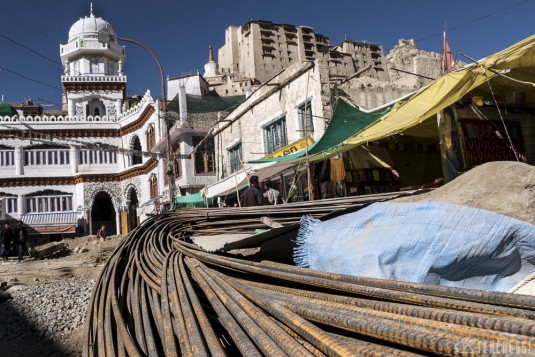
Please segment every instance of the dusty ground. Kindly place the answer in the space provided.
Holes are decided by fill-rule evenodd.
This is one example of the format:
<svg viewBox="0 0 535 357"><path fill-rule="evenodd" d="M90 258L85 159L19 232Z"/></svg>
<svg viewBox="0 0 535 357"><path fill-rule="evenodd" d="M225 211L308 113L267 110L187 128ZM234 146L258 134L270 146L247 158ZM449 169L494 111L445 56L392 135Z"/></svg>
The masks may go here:
<svg viewBox="0 0 535 357"><path fill-rule="evenodd" d="M74 278L79 279L97 279L100 270L122 238L121 236L114 236L104 241L96 241L93 236L89 236L72 239L67 239L57 243L64 243L68 245L69 250L38 260L33 258L27 259L23 263L18 263L16 259L12 257L9 262L0 262L0 282L4 281L7 282L16 278L19 284L33 284L47 282L54 282L66 279ZM76 248L81 251L78 253Z"/></svg>
<svg viewBox="0 0 535 357"><path fill-rule="evenodd" d="M95 282L103 266L117 246L122 240L122 236L114 236L104 241L96 241L93 235L57 242L67 248L43 259L30 258L21 263L17 262L16 258L11 258L9 262L0 262L0 290L9 293L14 300L0 304L0 315L4 317L0 324L0 355L21 356L49 355L54 356L81 356L83 329L83 322L86 312L85 306L81 307L80 303L86 305ZM75 328L56 332L55 326L66 326L65 318L74 320ZM26 340L31 340L31 347L23 347ZM28 302L20 304L22 299Z"/></svg>

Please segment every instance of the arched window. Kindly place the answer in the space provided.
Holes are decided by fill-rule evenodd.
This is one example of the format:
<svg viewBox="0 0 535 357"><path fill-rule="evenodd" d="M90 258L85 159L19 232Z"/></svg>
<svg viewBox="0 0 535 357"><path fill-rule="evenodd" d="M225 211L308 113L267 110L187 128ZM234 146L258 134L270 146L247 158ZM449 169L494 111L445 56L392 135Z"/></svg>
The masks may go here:
<svg viewBox="0 0 535 357"><path fill-rule="evenodd" d="M147 142L147 146L148 150L152 149L156 144L155 137L155 131L154 126L152 123L148 128L146 134Z"/></svg>
<svg viewBox="0 0 535 357"><path fill-rule="evenodd" d="M150 187L150 198L153 198L158 196L158 183L157 178L155 174L152 174L150 177L149 181Z"/></svg>
<svg viewBox="0 0 535 357"><path fill-rule="evenodd" d="M94 109L94 116L99 116L100 114L100 110L98 107Z"/></svg>
<svg viewBox="0 0 535 357"><path fill-rule="evenodd" d="M135 151L132 155L132 165L142 164L142 155L141 153L142 149L139 138L136 136L134 136L131 141L131 145L130 149Z"/></svg>

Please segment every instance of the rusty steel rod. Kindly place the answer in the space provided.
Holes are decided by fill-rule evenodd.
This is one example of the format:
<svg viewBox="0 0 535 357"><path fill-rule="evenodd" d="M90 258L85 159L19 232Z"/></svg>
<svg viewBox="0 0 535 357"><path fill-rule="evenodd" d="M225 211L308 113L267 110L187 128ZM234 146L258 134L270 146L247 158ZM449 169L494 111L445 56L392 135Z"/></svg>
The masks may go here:
<svg viewBox="0 0 535 357"><path fill-rule="evenodd" d="M268 217L284 225L297 224L304 213L323 220L348 210L357 210L371 202L394 198L394 193L373 196L267 207L231 209L185 209L150 217L123 239L101 271L90 300L85 323L82 356L226 356L233 355L256 356L410 356L427 355L488 356L498 354L535 354L535 297L529 296L428 285L321 272L272 261L259 261L226 253L208 253L191 243L191 236L240 233L253 233L255 229L267 229L259 218Z"/></svg>

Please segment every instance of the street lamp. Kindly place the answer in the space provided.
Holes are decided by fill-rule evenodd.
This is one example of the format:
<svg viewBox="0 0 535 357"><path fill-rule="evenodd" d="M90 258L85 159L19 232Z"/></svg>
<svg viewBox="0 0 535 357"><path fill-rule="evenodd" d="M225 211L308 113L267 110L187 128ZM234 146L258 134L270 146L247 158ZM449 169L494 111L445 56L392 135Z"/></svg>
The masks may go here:
<svg viewBox="0 0 535 357"><path fill-rule="evenodd" d="M175 185L173 171L173 165L171 152L170 133L169 123L166 117L167 114L166 109L166 90L164 72L161 63L157 57L152 51L152 50L142 43L138 41L117 36L114 37L121 41L132 43L141 47L147 51L154 59L156 61L159 68L161 78L162 100L162 108L164 121L165 125L166 135L167 157L168 165L166 173L168 177L168 183L171 207L172 209L175 204ZM98 36L98 42L107 44L111 42L112 36L108 31L99 31Z"/></svg>

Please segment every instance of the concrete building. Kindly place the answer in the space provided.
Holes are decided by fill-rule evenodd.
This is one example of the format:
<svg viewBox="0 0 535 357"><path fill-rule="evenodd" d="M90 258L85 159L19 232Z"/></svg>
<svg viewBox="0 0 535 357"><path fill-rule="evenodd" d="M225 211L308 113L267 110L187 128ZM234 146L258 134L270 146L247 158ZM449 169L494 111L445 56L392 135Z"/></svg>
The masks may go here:
<svg viewBox="0 0 535 357"><path fill-rule="evenodd" d="M224 119L214 125L212 133L216 150L216 169L217 181L223 181L245 168L247 161L258 159L282 149L308 136L316 142L324 133L331 115L330 92L328 69L324 61L316 60L312 62L295 63L258 89ZM281 171L272 179L276 188L290 185L293 179L293 171ZM209 196L219 195L216 186ZM237 182L241 187L244 182Z"/></svg>
<svg viewBox="0 0 535 357"><path fill-rule="evenodd" d="M366 41L346 40L337 45L331 45L328 37L314 32L313 27L274 23L266 21L251 21L242 26L229 26L225 31L225 43L218 51L217 75L212 75L213 71L206 71L205 77L211 89L222 95L231 95L246 94L293 64L314 60L320 60L326 63L333 96L344 96L351 99L355 104L369 109L380 106L414 91L440 76L441 60L440 54L418 50L414 40L400 40L399 44L385 56L382 45ZM214 67L215 63L212 55L210 54Z"/></svg>
<svg viewBox="0 0 535 357"><path fill-rule="evenodd" d="M196 193L206 186L216 182L216 168L214 139L207 136L214 124L225 117L245 99L244 95L232 95L221 96L215 91L210 88L210 81L221 77L219 73L210 48L208 62L205 66L205 73L203 77L198 73L168 78L168 93L167 116L173 119L174 124L170 131L170 139L175 160L173 167L177 196L184 196ZM166 144L163 140L153 148L153 152L159 152L164 150ZM164 178L164 184L167 185L167 178Z"/></svg>
<svg viewBox="0 0 535 357"><path fill-rule="evenodd" d="M371 69L366 75L385 81L389 80L381 44L348 40L336 46L331 46L328 37L314 32L313 27L278 24L266 21L251 21L240 27L232 26L228 27L225 32L225 44L219 49L218 58L221 74L241 75L263 83L294 63L319 59L328 63L331 80L348 77L371 64Z"/></svg>
<svg viewBox="0 0 535 357"><path fill-rule="evenodd" d="M230 25L225 32L225 44L219 49L217 65L210 49L204 77L212 91L222 96L245 92L242 86L237 87L238 79L249 79L253 94L223 120L219 120L213 127L216 161L216 175L218 184L209 187L208 196L217 195L219 189L228 193L229 185L223 183L238 172L240 184L244 177L240 172L250 165L243 165L248 161L258 159L298 142L304 136L304 107L308 109L308 132L315 142L320 138L328 125L333 111L333 105L337 97L345 97L358 106L369 109L380 107L408 94L430 82L434 78L440 75L440 55L417 50L413 41L402 41L386 57L380 44L363 41L347 40L335 46L331 46L328 37L315 33L311 27L280 24L264 21L253 21L239 27ZM296 182L295 167L290 169L281 168L276 177L270 177L279 191L287 193L292 182L299 185L299 192L303 194L303 182ZM302 179L307 175L297 175Z"/></svg>
<svg viewBox="0 0 535 357"><path fill-rule="evenodd" d="M100 17L96 17L91 7L90 15L75 22L70 29L67 43L60 46L60 55L65 68L62 77L64 112L50 114L29 101L20 107L2 103L4 109L0 121L0 195L7 203L7 213L10 219L22 219L30 228L30 233L37 237L55 239L79 233L94 234L101 224L105 225L109 234L126 233L147 215L137 213L137 207L147 200L159 197L163 189L163 163L151 152L162 132L159 121L160 109L148 91L141 99L128 100L125 96L127 78L123 71L125 59L125 48L117 43L112 26ZM108 31L113 39L109 44L98 43L97 38L98 31Z"/></svg>

